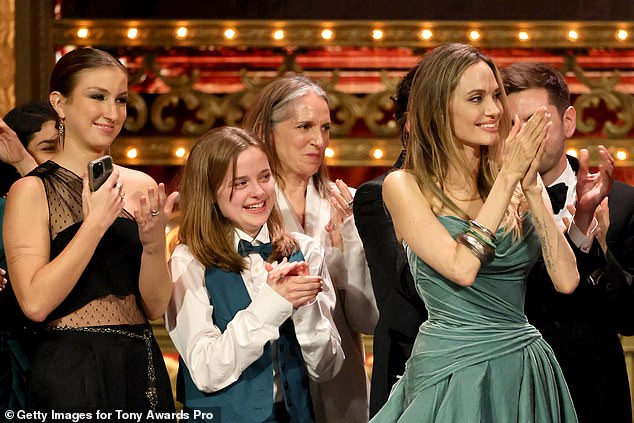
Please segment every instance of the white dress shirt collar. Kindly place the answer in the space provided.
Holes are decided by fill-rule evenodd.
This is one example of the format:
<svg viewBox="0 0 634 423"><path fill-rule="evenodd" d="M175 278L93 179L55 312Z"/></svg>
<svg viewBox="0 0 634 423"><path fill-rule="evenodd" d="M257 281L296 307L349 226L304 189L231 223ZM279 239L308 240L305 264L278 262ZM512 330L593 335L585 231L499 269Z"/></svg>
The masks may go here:
<svg viewBox="0 0 634 423"><path fill-rule="evenodd" d="M263 244L270 242L270 234L268 229L266 222L262 227L254 239L250 235L238 228L234 228L235 237L234 238L234 246L237 251L238 248L238 244L241 239L243 239L255 245Z"/></svg>

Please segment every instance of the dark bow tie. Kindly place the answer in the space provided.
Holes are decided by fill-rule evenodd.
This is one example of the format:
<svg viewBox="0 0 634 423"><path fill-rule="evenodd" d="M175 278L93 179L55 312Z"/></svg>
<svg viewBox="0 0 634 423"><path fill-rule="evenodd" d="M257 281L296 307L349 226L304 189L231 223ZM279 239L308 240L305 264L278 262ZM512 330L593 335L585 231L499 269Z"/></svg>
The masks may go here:
<svg viewBox="0 0 634 423"><path fill-rule="evenodd" d="M568 188L566 184L561 182L546 188L548 194L551 202L554 214L558 214L565 206Z"/></svg>
<svg viewBox="0 0 634 423"><path fill-rule="evenodd" d="M272 251L271 243L267 243L256 245L251 244L250 242L242 239L240 239L238 246L238 253L243 256L246 256L252 253L256 253L260 255L266 261L270 255Z"/></svg>

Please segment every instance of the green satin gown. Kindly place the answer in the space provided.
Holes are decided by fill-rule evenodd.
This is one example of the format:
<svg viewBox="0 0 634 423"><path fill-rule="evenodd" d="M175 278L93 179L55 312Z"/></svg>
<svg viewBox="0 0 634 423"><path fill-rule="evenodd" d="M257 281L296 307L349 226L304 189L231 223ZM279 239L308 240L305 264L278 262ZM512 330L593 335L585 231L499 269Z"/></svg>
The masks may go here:
<svg viewBox="0 0 634 423"><path fill-rule="evenodd" d="M578 422L566 383L552 350L535 328L527 322L524 312L525 285L528 272L540 254L540 245L529 215L523 221L523 232L520 240L514 240L511 234L505 235L499 230L495 259L481 269L472 287L462 287L443 277L417 257L409 247L405 245L412 273L429 313L429 320L422 324L404 374L394 387L387 402L371 422L504 423L539 423ZM467 229L468 223L454 216L439 216L440 221L454 237Z"/></svg>

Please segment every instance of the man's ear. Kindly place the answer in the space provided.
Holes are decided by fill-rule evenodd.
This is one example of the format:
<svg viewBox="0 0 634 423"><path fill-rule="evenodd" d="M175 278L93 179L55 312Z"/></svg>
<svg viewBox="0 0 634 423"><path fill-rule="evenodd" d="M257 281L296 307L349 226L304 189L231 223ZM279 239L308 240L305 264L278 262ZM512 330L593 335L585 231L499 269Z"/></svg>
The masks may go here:
<svg viewBox="0 0 634 423"><path fill-rule="evenodd" d="M54 91L49 94L49 100L52 107L55 111L60 119L64 119L65 117L63 110L64 97L59 91Z"/></svg>
<svg viewBox="0 0 634 423"><path fill-rule="evenodd" d="M574 133L576 129L576 110L573 106L569 106L565 111L562 117L564 131L566 138L570 138Z"/></svg>

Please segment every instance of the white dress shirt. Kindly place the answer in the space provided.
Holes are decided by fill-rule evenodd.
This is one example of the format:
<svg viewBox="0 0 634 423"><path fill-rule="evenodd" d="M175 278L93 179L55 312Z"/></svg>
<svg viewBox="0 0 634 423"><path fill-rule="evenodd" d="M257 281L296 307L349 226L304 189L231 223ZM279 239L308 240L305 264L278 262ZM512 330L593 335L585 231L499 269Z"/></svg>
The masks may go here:
<svg viewBox="0 0 634 423"><path fill-rule="evenodd" d="M312 275L321 274L323 282L323 291L318 294L315 301L294 311L291 303L275 292L266 282L267 276L263 260L258 253L247 255L248 269L240 272L252 301L247 308L238 312L222 333L214 323L212 317L213 308L205 283L205 268L191 253L187 245L181 244L176 247L170 259L170 265L174 287L174 292L165 319L168 332L175 346L188 368L196 387L203 392L215 392L228 386L237 381L243 371L260 357L266 344L279 339L279 327L287 318L292 317L298 342L301 348L309 377L316 381L328 380L336 375L344 360L340 337L333 321L332 312L335 306L335 293L324 263L323 249L311 238L301 234L292 234L298 242L299 246ZM235 244L236 250L240 239L262 243L271 242L266 224L254 240L242 231L236 229ZM280 387L274 386L274 396L279 397Z"/></svg>
<svg viewBox="0 0 634 423"><path fill-rule="evenodd" d="M343 422L348 423L367 423L369 416L369 383L365 370L365 352L360 333L372 334L378 318L378 310L363 247L352 216L346 219L340 227L344 246L344 252L332 246L329 235L324 228L330 219L331 207L327 198L321 197L311 178L307 187L304 226L297 220L290 204L281 189L276 185L277 203L288 231L301 232L314 238L326 251L326 265L338 294L334 317L335 323L340 334L346 358L341 370L334 379L321 383L311 383L311 394L317 423ZM353 196L356 190L351 189Z"/></svg>

